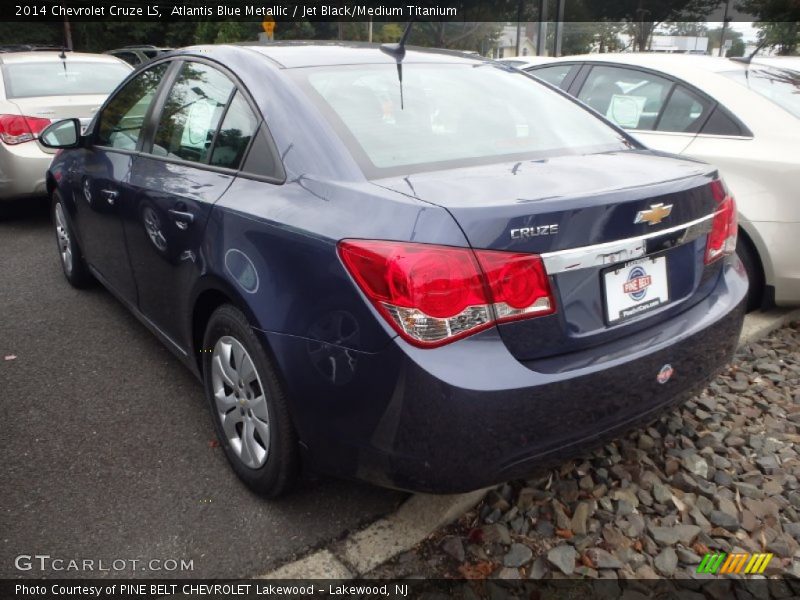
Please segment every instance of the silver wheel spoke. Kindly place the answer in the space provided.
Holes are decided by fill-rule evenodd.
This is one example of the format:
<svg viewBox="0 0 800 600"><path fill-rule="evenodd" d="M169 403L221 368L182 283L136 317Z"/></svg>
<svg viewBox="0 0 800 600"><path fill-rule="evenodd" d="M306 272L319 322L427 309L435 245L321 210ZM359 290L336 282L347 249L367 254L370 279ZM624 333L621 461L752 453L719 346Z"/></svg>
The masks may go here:
<svg viewBox="0 0 800 600"><path fill-rule="evenodd" d="M235 426L244 420L238 411L234 410L226 414L221 414L220 416L225 434L227 439L231 442L235 441L239 439L239 435Z"/></svg>
<svg viewBox="0 0 800 600"><path fill-rule="evenodd" d="M255 429L258 433L264 447L268 452L270 440L270 432L269 425L265 422L258 418L254 417L252 421L254 425ZM263 449L262 452L267 453Z"/></svg>
<svg viewBox="0 0 800 600"><path fill-rule="evenodd" d="M239 363L237 358L237 368L240 379L247 386L257 379L256 375L255 368L249 355L245 355L241 357L241 363Z"/></svg>
<svg viewBox="0 0 800 600"><path fill-rule="evenodd" d="M255 450L256 443L254 437L254 427L250 418L244 418L241 440L242 445L241 460L248 466L254 466L257 462L257 458Z"/></svg>
<svg viewBox="0 0 800 600"><path fill-rule="evenodd" d="M236 386L235 373L231 376L232 371L229 365L226 366L224 359L217 355L214 355L212 363L212 375L217 376L219 380L220 386L223 382L233 389Z"/></svg>

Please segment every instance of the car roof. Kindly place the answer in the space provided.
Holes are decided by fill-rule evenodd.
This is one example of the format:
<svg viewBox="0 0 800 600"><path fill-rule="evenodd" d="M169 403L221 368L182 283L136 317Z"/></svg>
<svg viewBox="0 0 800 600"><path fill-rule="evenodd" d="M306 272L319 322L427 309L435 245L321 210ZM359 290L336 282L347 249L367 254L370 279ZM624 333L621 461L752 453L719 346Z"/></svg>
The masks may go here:
<svg viewBox="0 0 800 600"><path fill-rule="evenodd" d="M551 61L555 62L583 61L598 62L607 62L646 67L677 75L680 72L690 70L700 70L710 72L721 72L742 70L747 67L744 63L727 58L693 54L649 53L597 53L562 57Z"/></svg>
<svg viewBox="0 0 800 600"><path fill-rule="evenodd" d="M395 58L381 51L379 44L334 42L330 43L310 42L281 42L267 45L245 43L240 45L265 56L282 68L298 68L320 66L363 64L396 64ZM407 46L403 63L452 63L473 64L477 62L488 62L484 57L453 51L423 48Z"/></svg>
<svg viewBox="0 0 800 600"><path fill-rule="evenodd" d="M4 53L0 54L0 63L6 64L19 63L50 62L54 62L64 60L68 63L73 61L88 62L99 62L112 63L122 62L118 58L108 55L102 54L69 52L65 53L66 58L62 60L60 51L35 51L31 52L22 52Z"/></svg>

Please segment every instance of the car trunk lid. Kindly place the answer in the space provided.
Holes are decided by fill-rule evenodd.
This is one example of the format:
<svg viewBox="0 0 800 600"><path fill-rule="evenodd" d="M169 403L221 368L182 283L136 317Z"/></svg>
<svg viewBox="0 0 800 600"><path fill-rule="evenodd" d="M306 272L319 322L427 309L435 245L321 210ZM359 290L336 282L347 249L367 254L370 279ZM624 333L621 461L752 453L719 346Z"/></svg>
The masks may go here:
<svg viewBox="0 0 800 600"><path fill-rule="evenodd" d="M417 173L403 178L376 180L377 184L445 208L457 220L472 248L541 254L556 298L557 311L551 315L501 324L499 329L509 350L521 361L585 349L668 319L708 294L713 266L705 268L705 238L716 206L710 185L717 172L705 164L641 150L489 165L463 169Z"/></svg>

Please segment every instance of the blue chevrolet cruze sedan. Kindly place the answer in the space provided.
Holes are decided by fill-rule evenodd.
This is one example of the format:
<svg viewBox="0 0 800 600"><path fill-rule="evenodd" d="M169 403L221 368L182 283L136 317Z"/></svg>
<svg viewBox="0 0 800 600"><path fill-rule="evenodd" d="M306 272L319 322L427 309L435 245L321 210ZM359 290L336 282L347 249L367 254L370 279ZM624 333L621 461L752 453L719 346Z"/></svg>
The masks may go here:
<svg viewBox="0 0 800 600"><path fill-rule="evenodd" d="M281 44L256 47L194 47L158 58L132 73L108 99L84 132L77 121L56 122L40 136L42 145L60 149L46 177L64 276L77 288L98 279L203 380L216 431L232 467L248 486L269 497L287 491L303 461L325 471L406 490L460 492L520 476L620 435L697 392L732 355L742 325L747 279L734 253L737 229L735 203L712 166L647 150L596 113L529 75L477 57L410 49L403 58L374 46Z"/></svg>

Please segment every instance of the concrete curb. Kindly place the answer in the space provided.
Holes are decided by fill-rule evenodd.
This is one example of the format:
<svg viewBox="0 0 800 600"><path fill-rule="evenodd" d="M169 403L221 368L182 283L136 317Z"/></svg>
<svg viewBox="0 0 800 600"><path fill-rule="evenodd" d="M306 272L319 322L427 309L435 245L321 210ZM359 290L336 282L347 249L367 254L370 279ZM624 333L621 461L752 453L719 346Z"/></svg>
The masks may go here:
<svg viewBox="0 0 800 600"><path fill-rule="evenodd" d="M745 321L739 341L739 347L746 345L752 342L767 336L772 332L795 320L800 320L800 309L780 309L776 308L765 311L759 311L751 313L746 316Z"/></svg>
<svg viewBox="0 0 800 600"><path fill-rule="evenodd" d="M344 539L331 543L328 547L277 568L259 577L266 579L307 579L311 578L346 579L362 576L395 556L412 548L437 530L451 523L480 502L491 487L465 494L445 495L415 494L402 504L396 512L350 534ZM765 337L775 330L794 320L800 320L800 309L774 309L747 315L739 341L739 347Z"/></svg>

